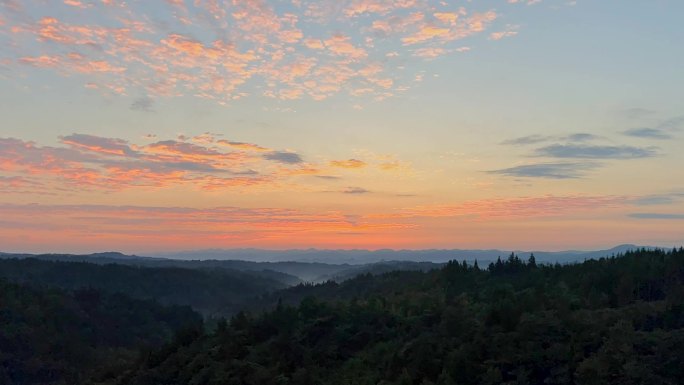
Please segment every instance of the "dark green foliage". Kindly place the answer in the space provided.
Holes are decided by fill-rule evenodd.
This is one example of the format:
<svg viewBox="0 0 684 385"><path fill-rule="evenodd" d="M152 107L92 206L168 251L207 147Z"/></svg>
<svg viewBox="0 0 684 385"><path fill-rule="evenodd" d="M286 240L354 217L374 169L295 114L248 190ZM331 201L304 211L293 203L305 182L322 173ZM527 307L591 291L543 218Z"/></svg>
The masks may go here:
<svg viewBox="0 0 684 385"><path fill-rule="evenodd" d="M0 281L0 383L4 385L23 384L76 384L93 369L107 366L111 372L101 370L99 374L105 378L117 374L117 369L132 363L141 347L154 348L168 341L175 331L189 327L196 329L201 326L201 317L188 307L164 307L153 301L134 300L119 294L108 294L92 289L80 289L70 293L55 289L44 290Z"/></svg>
<svg viewBox="0 0 684 385"><path fill-rule="evenodd" d="M122 293L134 298L147 299L154 299L163 304L188 305L208 316L215 315L231 315L243 307L244 303L261 294L286 287L285 285L272 279L226 269L190 269L171 267L157 268L129 266L117 264L100 265L82 262L59 262L28 258L24 259L0 259L0 277L11 281L73 290L85 287L90 287L109 292Z"/></svg>
<svg viewBox="0 0 684 385"><path fill-rule="evenodd" d="M273 310L260 315L238 314L212 331L191 333L165 346L111 383L133 385L162 384L386 384L680 384L684 374L684 249L670 251L640 250L615 257L562 266L537 264L532 257L525 261L514 255L498 261L484 271L459 262L450 262L442 270L426 272L396 272L377 276L363 275L346 282L296 286L265 298L265 303L273 303Z"/></svg>

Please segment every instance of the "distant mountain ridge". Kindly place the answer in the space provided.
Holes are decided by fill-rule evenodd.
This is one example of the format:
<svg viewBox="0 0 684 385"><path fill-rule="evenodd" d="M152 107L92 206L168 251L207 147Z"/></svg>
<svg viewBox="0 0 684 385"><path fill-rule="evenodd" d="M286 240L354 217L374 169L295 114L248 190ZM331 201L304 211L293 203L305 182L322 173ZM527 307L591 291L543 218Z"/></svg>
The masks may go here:
<svg viewBox="0 0 684 385"><path fill-rule="evenodd" d="M353 265L312 262L284 261L276 262L259 262L240 260L197 259L191 260L163 258L144 257L113 252L105 252L83 255L61 254L20 254L0 253L0 259L35 259L45 261L68 262L82 262L100 265L114 264L153 268L177 268L206 270L211 269L219 269L229 271L237 271L255 276L259 278L268 278L282 283L286 285L295 285L302 282L321 282L329 280L344 280L365 273L377 274L394 270L427 270L440 267L442 264L427 262L397 261L386 261L374 263Z"/></svg>
<svg viewBox="0 0 684 385"><path fill-rule="evenodd" d="M230 249L216 249L157 254L149 256L128 255L112 251L82 255L62 254L24 254L0 253L0 258L33 258L41 260L68 262L85 262L103 265L108 264L119 264L155 268L168 267L192 269L219 269L231 271L240 271L261 278L268 278L290 286L303 282L323 282L328 280L341 281L352 278L357 275L369 273L374 275L396 270L418 270L425 271L441 267L445 263L451 260L466 261L472 264L476 259L482 268L500 257L505 258L513 252L523 258L533 253L538 263L570 263L610 256L638 249L654 249L655 247L624 244L609 249L590 251L581 251L573 250L554 252L543 251L499 250L463 250L459 249L445 250L436 249L428 250L324 250L314 249L292 250Z"/></svg>
<svg viewBox="0 0 684 385"><path fill-rule="evenodd" d="M565 263L603 257L641 248L655 249L655 246L642 246L630 244L624 244L608 249L584 251L572 250L551 252L538 250L526 251L521 250L477 249L445 249L401 250L383 249L374 251L357 249L345 250L315 249L283 250L241 249L213 249L151 254L150 257L174 259L190 259L241 260L255 262L281 262L285 261L315 263L359 265L373 263L392 261L403 261L445 263L451 260L461 260L485 262L493 261L500 257L507 257L511 252L523 256L533 253L539 262L550 263Z"/></svg>
<svg viewBox="0 0 684 385"><path fill-rule="evenodd" d="M267 278L289 285L296 284L302 280L298 277L287 273L274 270L270 270L265 266L259 266L255 263L249 262L244 262L252 268L243 268L243 261L235 261L238 263L231 263L231 261L189 260L182 260L163 258L157 258L123 254L118 252L107 252L88 254L28 254L24 253L18 254L0 252L0 257L5 259L12 258L22 259L31 258L47 261L68 262L81 262L92 263L100 265L113 264L117 264L156 268L163 267L170 267L196 269L211 269L220 268L228 270L245 272L256 275L260 277Z"/></svg>

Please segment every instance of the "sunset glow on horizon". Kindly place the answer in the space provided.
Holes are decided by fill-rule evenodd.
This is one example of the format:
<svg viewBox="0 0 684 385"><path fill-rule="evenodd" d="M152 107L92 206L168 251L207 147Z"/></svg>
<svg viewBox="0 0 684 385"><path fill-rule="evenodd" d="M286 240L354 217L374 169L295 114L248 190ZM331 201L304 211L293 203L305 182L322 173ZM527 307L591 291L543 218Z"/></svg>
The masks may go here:
<svg viewBox="0 0 684 385"><path fill-rule="evenodd" d="M604 248L623 243L672 247L684 243L684 75L684 29L678 16L684 14L684 3L675 1L501 0L443 1L422 0L276 1L243 0L94 0L34 1L0 0L0 252L87 252L113 250L137 254L194 249L231 248L429 249L433 248L555 250Z"/></svg>

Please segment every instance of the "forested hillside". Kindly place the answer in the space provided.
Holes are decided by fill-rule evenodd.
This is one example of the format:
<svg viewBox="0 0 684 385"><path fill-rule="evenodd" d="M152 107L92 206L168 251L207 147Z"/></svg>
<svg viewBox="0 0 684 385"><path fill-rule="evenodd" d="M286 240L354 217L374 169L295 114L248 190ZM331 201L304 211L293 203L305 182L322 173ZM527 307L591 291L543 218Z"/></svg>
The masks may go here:
<svg viewBox="0 0 684 385"><path fill-rule="evenodd" d="M186 329L195 330L201 326L202 318L188 307L165 307L153 301L135 300L120 294L109 294L92 289L80 289L70 293L57 289L41 289L8 283L0 279L0 384L7 385L63 385L77 384L90 375L92 370L97 367L99 375L108 375L103 366L114 372L137 359L140 349L156 347L169 340L176 332Z"/></svg>
<svg viewBox="0 0 684 385"><path fill-rule="evenodd" d="M282 299L272 311L257 316L240 313L213 330L166 345L117 378L101 381L105 384L388 384L680 384L684 371L684 248L671 251L643 250L573 265L538 265L533 257L523 260L513 255L484 269L452 261L442 269L428 272L396 272L374 277L367 274L340 284L302 285L278 293Z"/></svg>
<svg viewBox="0 0 684 385"><path fill-rule="evenodd" d="M288 261L272 262L257 262L241 260L218 260L214 259L192 260L179 260L175 259L143 257L112 252L81 255L69 254L20 254L0 253L0 260L5 259L34 259L44 261L69 262L82 262L102 265L113 264L153 268L166 268L171 267L189 269L225 271L229 273L238 271L248 275L275 280L286 285L294 285L304 282L324 282L328 280L342 281L363 273L369 272L377 275L385 272L401 270L428 270L441 267L443 263L386 260L381 262L354 265L329 263Z"/></svg>
<svg viewBox="0 0 684 385"><path fill-rule="evenodd" d="M99 253L79 255L75 254L22 254L0 253L0 259L25 259L29 258L46 261L69 262L83 262L102 265L111 264L117 264L141 267L161 268L170 267L206 270L210 269L219 270L226 270L229 272L240 271L246 274L278 281L290 286L302 281L296 274L292 275L287 272L298 268L301 264L305 268L313 264L291 262L276 263L224 260L177 260L173 259L144 257L133 255L127 255L116 252ZM342 269L338 267L336 270Z"/></svg>
<svg viewBox="0 0 684 385"><path fill-rule="evenodd" d="M230 315L240 310L258 296L287 286L283 282L249 273L226 269L190 269L170 267L158 268L129 266L118 264L101 265L81 262L60 262L26 258L24 259L0 259L0 277L15 282L73 290L85 287L89 287L112 293L123 293L133 298L146 299L153 299L163 304L188 305L207 316Z"/></svg>

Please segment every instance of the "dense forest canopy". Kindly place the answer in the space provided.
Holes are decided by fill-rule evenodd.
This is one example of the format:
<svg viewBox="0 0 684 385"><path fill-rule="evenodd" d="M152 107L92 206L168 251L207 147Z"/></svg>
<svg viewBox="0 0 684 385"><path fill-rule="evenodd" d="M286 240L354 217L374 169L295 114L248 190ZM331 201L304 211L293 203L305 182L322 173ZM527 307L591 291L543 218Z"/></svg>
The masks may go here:
<svg viewBox="0 0 684 385"><path fill-rule="evenodd" d="M101 385L204 384L416 384L679 384L684 372L684 248L669 250L640 249L604 258L566 265L538 263L534 255L522 257L514 254L481 267L476 263L452 261L438 269L381 272L385 267L370 269L348 280L298 284L287 288L260 285L267 282L205 269L159 268L18 259L0 260L0 276L12 281L0 283L0 382L10 384L97 384ZM248 300L233 302L233 312L205 314L205 320L188 308L163 306L157 303L185 303L199 309L250 291Z"/></svg>
<svg viewBox="0 0 684 385"><path fill-rule="evenodd" d="M169 340L177 331L189 328L196 329L202 325L202 318L188 307L164 307L153 301L136 300L120 294L111 294L90 288L83 288L70 292L57 289L43 289L9 283L0 279L0 383L5 385L36 384L55 384L73 385L85 380L92 369L106 367L110 370L115 370L124 365L130 365L137 356L140 349L156 347Z"/></svg>
<svg viewBox="0 0 684 385"><path fill-rule="evenodd" d="M395 272L376 277L366 275L338 284L302 285L277 293L282 296L274 310L257 316L240 313L211 331L200 332L181 342L172 343L151 354L135 368L106 384L527 384L679 384L684 374L684 248L670 251L642 250L572 265L538 265L533 256L524 261L516 255L494 263L485 269L453 261L437 272ZM301 300L296 307L283 303Z"/></svg>

